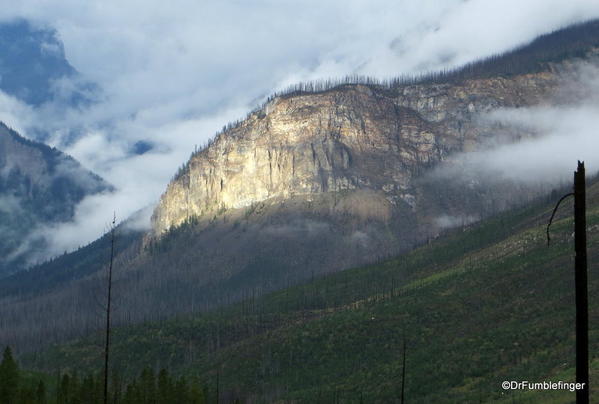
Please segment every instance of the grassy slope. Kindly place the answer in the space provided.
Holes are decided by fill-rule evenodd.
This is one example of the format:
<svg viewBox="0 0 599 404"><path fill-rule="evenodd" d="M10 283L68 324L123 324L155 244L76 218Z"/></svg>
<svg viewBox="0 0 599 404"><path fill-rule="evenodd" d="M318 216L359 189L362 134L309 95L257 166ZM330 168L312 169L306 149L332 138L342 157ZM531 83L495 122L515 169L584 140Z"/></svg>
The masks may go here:
<svg viewBox="0 0 599 404"><path fill-rule="evenodd" d="M235 391L242 395L256 394L269 403L276 398L296 399L300 402L333 402L336 396L341 402L392 402L398 395L401 378L402 337L407 338L407 367L406 396L410 402L513 402L572 402L575 394L567 392L503 392L500 386L502 380L574 380L574 321L572 220L567 218L554 221L552 246L547 247L544 232L551 206L543 202L523 210L500 216L464 232L458 231L401 257L376 265L350 270L256 299L249 297L245 302L215 312L188 318L118 329L113 336L115 361L122 370L137 371L142 365L167 366L174 370L201 375L208 385L213 385L218 368L221 392ZM599 303L594 298L599 293L599 282L593 275L599 255L599 185L589 188L590 339L594 386L598 386L599 366ZM100 336L51 349L28 363L49 369L58 366L97 369L100 363ZM569 203L560 210L567 215L572 211ZM599 398L599 389L593 389L593 394Z"/></svg>

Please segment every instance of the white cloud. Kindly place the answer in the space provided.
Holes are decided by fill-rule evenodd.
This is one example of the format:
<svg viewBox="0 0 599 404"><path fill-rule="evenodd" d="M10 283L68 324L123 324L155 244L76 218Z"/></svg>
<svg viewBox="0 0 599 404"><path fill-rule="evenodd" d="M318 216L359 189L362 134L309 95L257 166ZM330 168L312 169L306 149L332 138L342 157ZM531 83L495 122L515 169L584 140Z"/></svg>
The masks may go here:
<svg viewBox="0 0 599 404"><path fill-rule="evenodd" d="M86 199L79 208L75 223L54 229L55 239L65 245L90 241L103 231L114 209L122 219L142 207L155 202L178 166L185 162L195 145L202 144L227 122L242 117L255 103L273 91L298 81L358 74L373 75L381 78L450 67L503 51L532 40L536 35L582 20L599 16L599 3L586 0L510 0L494 2L484 0L342 1L282 1L262 0L246 3L233 0L217 2L198 2L193 0L159 1L92 1L64 0L52 2L21 0L0 9L0 20L21 17L57 28L68 59L75 68L102 88L101 102L85 110L66 110L60 105L47 105L34 111L0 96L0 118L27 134L28 127L42 127L51 133L51 144L71 154L117 187L119 191L112 196L100 196ZM142 139L156 145L153 150L140 156L130 154L131 146ZM85 236L70 238L78 226L86 227ZM96 224L85 222L85 215L95 218ZM79 132L73 141L72 128ZM67 89L69 83L56 83Z"/></svg>
<svg viewBox="0 0 599 404"><path fill-rule="evenodd" d="M446 215L442 215L435 218L434 223L441 229L445 229L454 228L460 226L465 226L475 222L481 218L471 215L462 215L458 216Z"/></svg>
<svg viewBox="0 0 599 404"><path fill-rule="evenodd" d="M26 136L26 128L32 125L33 109L17 99L1 91L0 92L0 121L3 122L13 129L25 136Z"/></svg>
<svg viewBox="0 0 599 404"><path fill-rule="evenodd" d="M599 171L599 157L596 152L599 148L599 136L597 136L597 125L599 114L599 59L593 63L585 63L576 67L572 73L563 78L560 88L552 105L494 110L481 118L521 133L531 134L520 141L493 145L486 149L454 156L453 160L459 163L453 167L459 167L460 173L469 172L478 173L480 181L507 180L538 186L546 185L553 186L557 184L570 182L578 160L584 161L588 175ZM436 174L450 177L458 175L451 169L445 166L436 170Z"/></svg>
<svg viewBox="0 0 599 404"><path fill-rule="evenodd" d="M0 213L19 215L22 211L21 202L16 196L12 195L8 195L0 197Z"/></svg>

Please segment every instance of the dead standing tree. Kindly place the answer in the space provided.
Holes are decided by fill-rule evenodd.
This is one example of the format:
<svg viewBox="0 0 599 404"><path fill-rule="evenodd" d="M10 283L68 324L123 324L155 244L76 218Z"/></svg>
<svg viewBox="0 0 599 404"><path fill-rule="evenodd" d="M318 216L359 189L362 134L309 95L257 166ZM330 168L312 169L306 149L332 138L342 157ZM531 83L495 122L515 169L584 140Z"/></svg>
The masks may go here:
<svg viewBox="0 0 599 404"><path fill-rule="evenodd" d="M587 263L586 218L586 191L584 162L579 161L577 170L574 174L574 191L562 197L557 204L554 209L547 227L547 239L549 245L549 228L560 203L569 196L574 196L575 245L575 290L576 312L576 382L582 384L582 388L576 391L576 404L589 404L589 379L588 356L588 308Z"/></svg>
<svg viewBox="0 0 599 404"><path fill-rule="evenodd" d="M405 390L406 368L406 339L404 335L403 342L403 349L402 368L402 372L401 393L401 404L405 404L405 398L404 394Z"/></svg>
<svg viewBox="0 0 599 404"><path fill-rule="evenodd" d="M104 385L103 396L104 404L107 404L108 400L108 374L110 337L110 325L111 303L112 279L112 274L114 255L115 233L115 228L116 216L115 214L111 225L110 236L111 249L110 250L110 259L108 271L107 290L106 320L106 331L104 357Z"/></svg>

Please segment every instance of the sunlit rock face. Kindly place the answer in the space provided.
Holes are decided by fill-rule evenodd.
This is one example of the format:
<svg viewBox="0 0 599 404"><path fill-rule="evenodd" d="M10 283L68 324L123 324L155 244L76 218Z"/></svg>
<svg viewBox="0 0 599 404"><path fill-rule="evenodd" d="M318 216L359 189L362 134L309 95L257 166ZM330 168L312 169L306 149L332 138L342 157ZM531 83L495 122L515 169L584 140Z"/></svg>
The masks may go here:
<svg viewBox="0 0 599 404"><path fill-rule="evenodd" d="M477 119L480 114L501 107L514 107L536 104L547 98L555 88L557 79L552 72L506 78L466 81L460 84L411 85L388 90L362 85L345 85L321 93L292 95L277 97L236 126L225 131L208 147L192 157L183 171L170 183L153 215L154 233L159 234L194 217L205 217L229 210L248 207L259 202L275 204L290 198L310 200L317 194L331 193L339 196L332 199L334 205L354 194L354 200L369 194L370 202L364 201L360 214L381 219L389 217L394 209L403 207L417 210L420 191L414 180L441 161L448 159L455 152L472 150L493 134L493 128ZM379 203L371 203L374 194Z"/></svg>

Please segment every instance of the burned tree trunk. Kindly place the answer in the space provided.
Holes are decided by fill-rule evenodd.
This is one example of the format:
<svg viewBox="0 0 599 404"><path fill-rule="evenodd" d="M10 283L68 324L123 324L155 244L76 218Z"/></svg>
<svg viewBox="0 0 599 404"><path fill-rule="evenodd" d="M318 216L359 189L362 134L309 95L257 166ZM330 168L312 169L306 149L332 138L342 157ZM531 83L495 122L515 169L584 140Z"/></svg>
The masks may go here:
<svg viewBox="0 0 599 404"><path fill-rule="evenodd" d="M584 162L578 161L577 169L574 174L574 191L563 196L555 206L547 227L547 241L549 246L550 238L549 229L556 212L561 202L570 196L574 196L575 247L575 293L576 315L576 381L582 388L576 390L577 404L589 404L589 396L588 337L588 296L587 263L586 218L586 190Z"/></svg>
<svg viewBox="0 0 599 404"><path fill-rule="evenodd" d="M577 404L585 404L589 403L589 379L588 356L588 298L587 275L587 252L586 229L586 195L585 172L584 163L579 161L577 170L574 175L574 205L575 227L575 289L576 311L576 383L582 383L583 388L577 391Z"/></svg>
<svg viewBox="0 0 599 404"><path fill-rule="evenodd" d="M108 400L108 378L110 337L110 326L111 304L112 278L112 274L114 255L115 233L115 224L116 218L114 215L111 227L111 239L110 237L111 246L110 259L108 271L107 292L106 319L106 334L105 341L104 364L104 404L107 404Z"/></svg>
<svg viewBox="0 0 599 404"><path fill-rule="evenodd" d="M405 390L406 368L406 340L404 335L403 344L403 348L402 369L402 373L401 394L401 404L405 404L405 398L404 394Z"/></svg>

